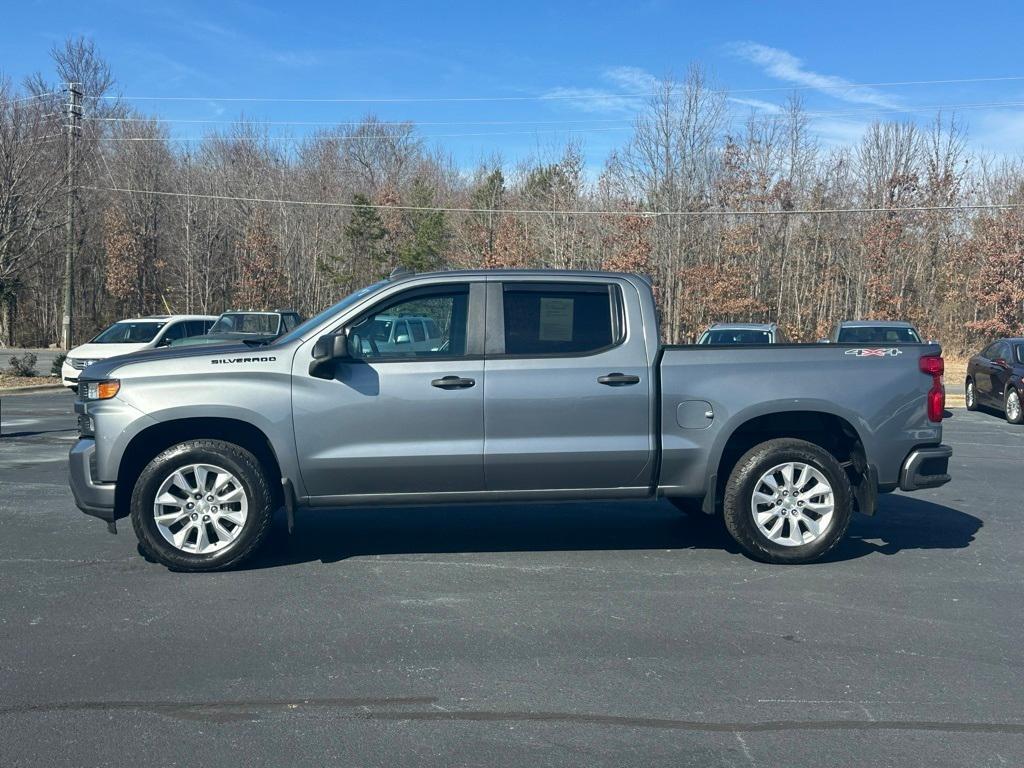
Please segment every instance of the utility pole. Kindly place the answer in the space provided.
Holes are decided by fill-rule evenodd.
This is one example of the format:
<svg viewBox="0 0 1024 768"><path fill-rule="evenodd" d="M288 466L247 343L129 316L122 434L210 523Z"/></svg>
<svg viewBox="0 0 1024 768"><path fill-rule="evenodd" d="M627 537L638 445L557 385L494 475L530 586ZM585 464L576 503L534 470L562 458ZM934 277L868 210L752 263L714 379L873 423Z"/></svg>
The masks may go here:
<svg viewBox="0 0 1024 768"><path fill-rule="evenodd" d="M81 93L78 83L70 82L67 84L68 100L66 106L67 112L66 201L67 209L65 270L63 288L63 312L61 336L61 348L66 351L72 349L73 283L73 274L76 251L75 208L76 179L77 159L76 154L77 142L80 132L79 122L82 114L80 102Z"/></svg>

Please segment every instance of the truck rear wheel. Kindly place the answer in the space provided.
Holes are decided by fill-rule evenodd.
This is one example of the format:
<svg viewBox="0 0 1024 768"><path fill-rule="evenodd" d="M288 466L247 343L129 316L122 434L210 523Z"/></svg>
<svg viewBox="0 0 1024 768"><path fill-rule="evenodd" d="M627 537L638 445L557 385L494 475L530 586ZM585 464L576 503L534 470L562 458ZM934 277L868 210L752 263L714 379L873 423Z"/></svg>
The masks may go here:
<svg viewBox="0 0 1024 768"><path fill-rule="evenodd" d="M260 463L251 452L235 444L220 440L200 439L181 443L164 450L146 465L135 484L131 499L131 520L142 549L159 562L175 570L186 571L209 571L227 568L242 562L258 548L268 533L273 512L272 494Z"/></svg>
<svg viewBox="0 0 1024 768"><path fill-rule="evenodd" d="M848 477L836 459L820 446L803 440L784 438L767 441L756 446L741 457L730 474L724 497L724 520L729 533L749 555L764 562L797 564L810 562L820 557L842 539L848 527L852 513L852 494Z"/></svg>

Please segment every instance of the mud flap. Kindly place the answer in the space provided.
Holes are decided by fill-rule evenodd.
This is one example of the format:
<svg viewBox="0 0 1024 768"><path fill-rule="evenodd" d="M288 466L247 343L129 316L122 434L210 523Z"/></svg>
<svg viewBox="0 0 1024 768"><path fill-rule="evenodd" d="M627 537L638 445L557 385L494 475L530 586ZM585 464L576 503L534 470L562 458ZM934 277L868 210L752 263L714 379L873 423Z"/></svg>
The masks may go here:
<svg viewBox="0 0 1024 768"><path fill-rule="evenodd" d="M863 514L870 516L874 516L877 510L878 488L878 480L877 471L874 466L869 464L864 471L856 474L858 480L852 484L853 492L857 510Z"/></svg>
<svg viewBox="0 0 1024 768"><path fill-rule="evenodd" d="M287 530L289 535L293 533L294 527L295 499L293 486L291 482L288 478L282 478L282 486L287 524Z"/></svg>

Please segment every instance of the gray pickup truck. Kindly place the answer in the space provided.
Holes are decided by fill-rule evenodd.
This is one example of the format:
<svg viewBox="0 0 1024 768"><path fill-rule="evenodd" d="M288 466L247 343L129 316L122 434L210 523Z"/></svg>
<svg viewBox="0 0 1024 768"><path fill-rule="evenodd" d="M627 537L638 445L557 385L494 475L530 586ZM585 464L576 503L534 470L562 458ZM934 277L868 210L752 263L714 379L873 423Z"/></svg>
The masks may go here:
<svg viewBox="0 0 1024 768"><path fill-rule="evenodd" d="M284 508L290 531L296 507L581 499L668 499L689 514L720 515L742 549L762 562L801 563L816 559L842 539L854 511L873 515L879 492L928 488L946 483L950 448L941 444L943 360L938 345L661 346L652 289L645 279L625 274L551 271L464 271L394 277L360 290L264 347L233 345L160 350L102 361L83 371L76 408L81 436L70 452L71 486L79 508L109 523L130 515L143 552L176 570L201 571L230 567L249 557L267 536L274 511ZM440 335L428 343L378 343L380 323L405 318L429 319Z"/></svg>

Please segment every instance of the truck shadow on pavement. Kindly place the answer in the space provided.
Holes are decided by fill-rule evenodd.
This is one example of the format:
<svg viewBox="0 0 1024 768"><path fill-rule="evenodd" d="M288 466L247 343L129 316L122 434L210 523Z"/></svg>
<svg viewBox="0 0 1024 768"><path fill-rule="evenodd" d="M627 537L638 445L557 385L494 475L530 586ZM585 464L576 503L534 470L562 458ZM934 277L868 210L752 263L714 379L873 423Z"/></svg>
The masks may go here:
<svg viewBox="0 0 1024 768"><path fill-rule="evenodd" d="M739 555L740 551L718 519L686 516L666 502L570 502L555 504L518 504L299 510L294 533L288 537L281 519L276 520L274 534L266 547L241 569L262 569L316 561L332 563L356 556L401 554L628 550L711 549ZM889 555L910 549L957 549L969 546L983 521L956 509L924 500L895 495L882 498L880 513L874 518L856 515L845 540L820 562L847 561L875 553Z"/></svg>

